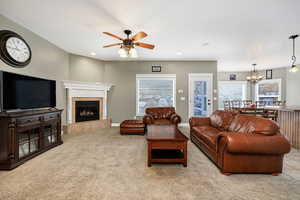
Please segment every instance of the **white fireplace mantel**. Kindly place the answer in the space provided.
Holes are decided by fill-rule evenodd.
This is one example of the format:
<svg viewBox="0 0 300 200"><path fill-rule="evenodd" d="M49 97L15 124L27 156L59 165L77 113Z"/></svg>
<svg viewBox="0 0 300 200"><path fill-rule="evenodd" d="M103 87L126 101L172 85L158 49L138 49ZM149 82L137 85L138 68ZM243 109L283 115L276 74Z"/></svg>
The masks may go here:
<svg viewBox="0 0 300 200"><path fill-rule="evenodd" d="M99 98L103 98L103 114L102 119L107 119L107 93L113 85L109 83L91 82L70 81L63 81L64 88L68 89L67 90L67 118L68 124L69 124L73 123L72 118L73 114L72 103L72 99L75 98L82 97Z"/></svg>

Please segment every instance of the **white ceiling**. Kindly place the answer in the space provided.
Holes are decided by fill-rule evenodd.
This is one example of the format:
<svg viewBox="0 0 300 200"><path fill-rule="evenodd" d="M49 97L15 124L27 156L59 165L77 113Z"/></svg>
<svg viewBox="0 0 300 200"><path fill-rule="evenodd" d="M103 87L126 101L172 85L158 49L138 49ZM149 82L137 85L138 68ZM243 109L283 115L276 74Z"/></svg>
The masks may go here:
<svg viewBox="0 0 300 200"><path fill-rule="evenodd" d="M251 64L255 61L260 69L286 66L290 65L290 59L292 51L292 43L288 38L290 34L300 33L300 0L294 0L169 0L77 0L53 0L49 1L39 0L0 0L0 13L22 25L65 50L72 53L91 57L90 52L98 53L95 57L104 60L120 60L117 51L117 47L102 49L103 45L117 42L119 41L102 34L103 30L123 37L123 30L130 28L133 32L144 31L150 35L141 42L153 43L157 46L154 51L138 48L139 60L217 60L219 71L242 71L251 69ZM297 55L300 59L300 38L298 38ZM177 52L182 52L182 55L177 55Z"/></svg>

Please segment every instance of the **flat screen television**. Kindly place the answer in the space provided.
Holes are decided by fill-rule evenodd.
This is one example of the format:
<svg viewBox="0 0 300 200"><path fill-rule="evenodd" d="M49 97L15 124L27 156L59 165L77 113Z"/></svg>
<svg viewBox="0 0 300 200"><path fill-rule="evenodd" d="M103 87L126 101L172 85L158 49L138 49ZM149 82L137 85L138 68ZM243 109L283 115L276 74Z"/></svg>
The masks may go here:
<svg viewBox="0 0 300 200"><path fill-rule="evenodd" d="M0 72L1 96L1 111L17 110L22 109L51 108L56 107L56 81L27 76L1 71Z"/></svg>

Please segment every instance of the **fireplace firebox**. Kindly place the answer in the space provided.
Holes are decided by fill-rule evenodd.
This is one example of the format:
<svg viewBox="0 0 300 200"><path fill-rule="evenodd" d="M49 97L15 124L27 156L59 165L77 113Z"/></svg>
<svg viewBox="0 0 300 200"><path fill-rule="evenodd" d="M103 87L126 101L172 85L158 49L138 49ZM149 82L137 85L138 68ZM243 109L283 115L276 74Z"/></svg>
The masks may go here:
<svg viewBox="0 0 300 200"><path fill-rule="evenodd" d="M82 122L86 121L99 120L99 114L100 110L99 105L99 101L75 101L75 122Z"/></svg>

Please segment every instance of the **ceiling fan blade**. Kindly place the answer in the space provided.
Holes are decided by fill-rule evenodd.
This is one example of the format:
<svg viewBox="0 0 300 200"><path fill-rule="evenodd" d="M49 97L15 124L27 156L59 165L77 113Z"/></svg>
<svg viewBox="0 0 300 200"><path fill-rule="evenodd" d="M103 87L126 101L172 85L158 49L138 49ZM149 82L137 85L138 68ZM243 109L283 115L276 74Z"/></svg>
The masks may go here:
<svg viewBox="0 0 300 200"><path fill-rule="evenodd" d="M155 46L151 44L143 43L138 43L140 42L136 43L135 44L135 45L143 48L154 49Z"/></svg>
<svg viewBox="0 0 300 200"><path fill-rule="evenodd" d="M133 41L137 41L142 39L148 36L147 35L145 32L140 32L138 33L131 38Z"/></svg>
<svg viewBox="0 0 300 200"><path fill-rule="evenodd" d="M113 34L107 32L103 32L103 34L105 34L120 40L123 41L124 39L120 37Z"/></svg>
<svg viewBox="0 0 300 200"><path fill-rule="evenodd" d="M112 44L103 46L103 48L106 48L115 46L122 45L122 43L116 43Z"/></svg>

